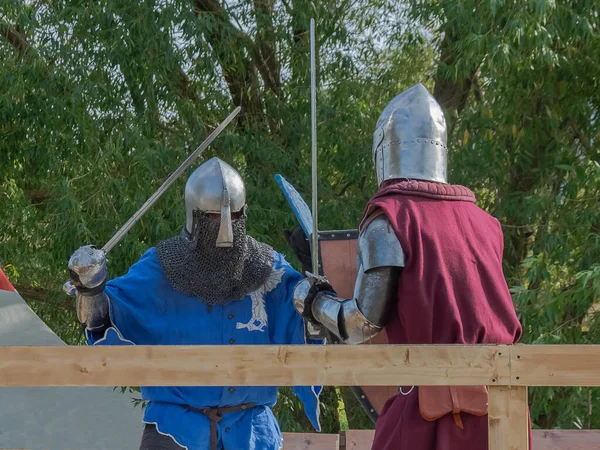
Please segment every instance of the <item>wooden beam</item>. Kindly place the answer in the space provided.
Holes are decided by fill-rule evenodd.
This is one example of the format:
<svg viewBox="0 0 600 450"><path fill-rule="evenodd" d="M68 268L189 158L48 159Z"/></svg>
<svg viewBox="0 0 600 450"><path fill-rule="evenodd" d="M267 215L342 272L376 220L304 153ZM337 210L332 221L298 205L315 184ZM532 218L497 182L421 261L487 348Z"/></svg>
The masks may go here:
<svg viewBox="0 0 600 450"><path fill-rule="evenodd" d="M527 386L600 386L600 345L518 345L511 348L511 369L512 375L511 384Z"/></svg>
<svg viewBox="0 0 600 450"><path fill-rule="evenodd" d="M339 450L371 450L374 436L374 430L349 430L341 433L338 441L333 440L336 435L326 435L314 433L284 433L284 450ZM556 429L552 430L533 430L533 449L538 450L598 450L600 442L600 430L565 430Z"/></svg>
<svg viewBox="0 0 600 450"><path fill-rule="evenodd" d="M508 346L401 346L389 345L349 346L303 345L293 346L228 346L215 346L130 346L0 347L0 386L264 386L331 385L335 386L444 385L481 385L508 384L510 380Z"/></svg>
<svg viewBox="0 0 600 450"><path fill-rule="evenodd" d="M443 385L590 386L600 386L600 345L573 346L569 345L465 346L416 346L370 345L366 346L210 346L36 347L0 347L0 386L44 386L197 385L207 386L236 385L334 385L338 386Z"/></svg>
<svg viewBox="0 0 600 450"><path fill-rule="evenodd" d="M521 386L517 387L497 386L489 386L489 393L488 419L489 429L489 433L488 437L489 445L489 450L528 450L529 446L528 412L527 393L527 387Z"/></svg>
<svg viewBox="0 0 600 450"><path fill-rule="evenodd" d="M533 448L536 450L597 450L600 446L600 430L533 430Z"/></svg>
<svg viewBox="0 0 600 450"><path fill-rule="evenodd" d="M310 433L283 433L283 450L339 450L340 446L340 435L336 434Z"/></svg>
<svg viewBox="0 0 600 450"><path fill-rule="evenodd" d="M345 441L344 439L345 446L344 450L371 450L375 432L374 430L349 430L345 432Z"/></svg>

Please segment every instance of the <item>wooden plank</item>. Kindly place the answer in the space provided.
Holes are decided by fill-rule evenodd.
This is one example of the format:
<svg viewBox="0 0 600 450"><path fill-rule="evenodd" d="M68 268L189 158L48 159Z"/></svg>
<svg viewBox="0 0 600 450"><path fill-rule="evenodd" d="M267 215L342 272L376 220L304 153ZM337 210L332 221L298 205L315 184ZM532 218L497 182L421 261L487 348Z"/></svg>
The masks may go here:
<svg viewBox="0 0 600 450"><path fill-rule="evenodd" d="M489 403L488 412L489 434L488 438L489 444L489 450L528 450L529 433L528 418L527 387L523 387L489 386Z"/></svg>
<svg viewBox="0 0 600 450"><path fill-rule="evenodd" d="M533 449L538 450L597 450L600 446L600 430L533 430Z"/></svg>
<svg viewBox="0 0 600 450"><path fill-rule="evenodd" d="M349 430L344 432L340 440L334 439L338 435L324 435L316 433L284 433L284 450L331 450L339 448L346 450L371 450L375 430ZM533 430L533 449L538 450L597 450L600 446L600 430Z"/></svg>
<svg viewBox="0 0 600 450"><path fill-rule="evenodd" d="M447 385L508 384L510 376L508 350L506 346L395 346L391 345L347 346L304 345L290 346L224 346L130 346L0 347L0 386L262 386L332 385L337 386L368 385Z"/></svg>
<svg viewBox="0 0 600 450"><path fill-rule="evenodd" d="M530 386L600 386L600 345L518 345L511 348L512 384Z"/></svg>
<svg viewBox="0 0 600 450"><path fill-rule="evenodd" d="M600 446L600 430L533 430L533 449L538 450L597 450ZM345 434L346 450L371 450L374 434L374 430L347 430Z"/></svg>
<svg viewBox="0 0 600 450"><path fill-rule="evenodd" d="M371 450L375 432L374 430L349 430L345 432L345 450Z"/></svg>
<svg viewBox="0 0 600 450"><path fill-rule="evenodd" d="M282 433L284 441L283 450L339 450L339 444L340 436L336 434L306 433Z"/></svg>

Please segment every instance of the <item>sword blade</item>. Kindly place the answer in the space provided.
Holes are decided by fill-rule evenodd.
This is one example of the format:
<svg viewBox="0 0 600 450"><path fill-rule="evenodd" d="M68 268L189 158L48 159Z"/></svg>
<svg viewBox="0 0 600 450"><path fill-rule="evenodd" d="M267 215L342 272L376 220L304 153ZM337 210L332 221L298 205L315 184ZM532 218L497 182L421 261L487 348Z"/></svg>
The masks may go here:
<svg viewBox="0 0 600 450"><path fill-rule="evenodd" d="M311 241L312 247L312 269L314 274L319 275L318 240L318 205L317 203L318 197L317 156L317 137L316 114L316 62L315 39L315 20L311 17L310 28L310 50L311 56L310 60L311 68L311 117L312 139L312 211L313 221Z"/></svg>
<svg viewBox="0 0 600 450"><path fill-rule="evenodd" d="M194 152L190 154L186 160L179 166L163 184L139 209L111 238L102 248L106 255L113 247L117 245L124 236L133 226L173 183L205 150L214 140L236 116L242 109L238 106L207 138Z"/></svg>
<svg viewBox="0 0 600 450"><path fill-rule="evenodd" d="M191 153L188 157L171 175L163 184L111 238L102 248L106 255L124 236L145 213L162 195L171 185L204 151L224 129L237 115L242 108L238 106L226 118L201 144L198 148ZM68 280L63 286L63 290L66 294L71 296L75 294L76 287Z"/></svg>

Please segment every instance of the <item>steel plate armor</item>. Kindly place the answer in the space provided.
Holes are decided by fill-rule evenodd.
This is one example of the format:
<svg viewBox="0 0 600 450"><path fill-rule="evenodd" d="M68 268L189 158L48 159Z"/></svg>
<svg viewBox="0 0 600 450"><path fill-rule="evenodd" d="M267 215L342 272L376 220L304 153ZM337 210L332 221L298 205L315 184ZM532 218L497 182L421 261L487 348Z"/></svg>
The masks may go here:
<svg viewBox="0 0 600 450"><path fill-rule="evenodd" d="M76 311L79 322L85 325L89 331L101 331L109 325L109 311L107 295L104 290L108 277L106 256L103 251L87 244L75 251L69 260L68 267L72 282L76 287Z"/></svg>
<svg viewBox="0 0 600 450"><path fill-rule="evenodd" d="M323 291L317 293L311 304L311 313L315 320L323 325L346 344L360 344L377 335L385 325L390 309L395 303L398 278L404 263L404 255L400 243L383 215L379 215L367 223L361 231L358 240L358 258L359 270L352 299L341 299L329 292ZM303 313L304 301L310 288L311 279L307 278L296 287L294 294L296 307L299 312Z"/></svg>
<svg viewBox="0 0 600 450"><path fill-rule="evenodd" d="M433 181L447 184L447 134L445 118L441 107L423 85L419 83L396 96L384 109L377 122L373 138L373 161L376 171L379 185L387 180L400 178Z"/></svg>

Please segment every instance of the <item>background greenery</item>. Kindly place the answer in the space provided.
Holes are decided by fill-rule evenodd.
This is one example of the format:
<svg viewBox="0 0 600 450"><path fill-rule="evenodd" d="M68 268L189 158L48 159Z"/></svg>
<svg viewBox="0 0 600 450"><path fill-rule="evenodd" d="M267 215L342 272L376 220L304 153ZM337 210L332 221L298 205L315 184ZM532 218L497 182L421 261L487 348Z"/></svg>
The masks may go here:
<svg viewBox="0 0 600 450"><path fill-rule="evenodd" d="M82 342L73 311L73 300L61 293L68 256L86 242L102 245L237 104L243 107L241 118L219 138L205 156L218 155L238 168L247 182L251 233L292 258L281 231L297 224L272 176L281 172L308 198L310 191L309 18L317 19L319 59L318 94L320 228L355 227L366 201L376 190L370 150L375 121L384 105L399 92L422 81L442 104L450 127L450 180L474 188L480 205L500 220L505 232L505 271L528 343L599 343L600 333L594 307L600 295L600 151L599 144L600 3L596 0L404 0L325 0L313 3L306 0L0 0L0 265L36 312L70 345ZM179 231L184 222L183 176L109 255L111 276L122 275L150 245ZM600 391L586 388L537 388L530 391L534 425L544 428L587 428L600 426ZM328 388L323 397L323 431L372 426L346 389ZM283 430L309 430L297 399L284 387L276 410Z"/></svg>

